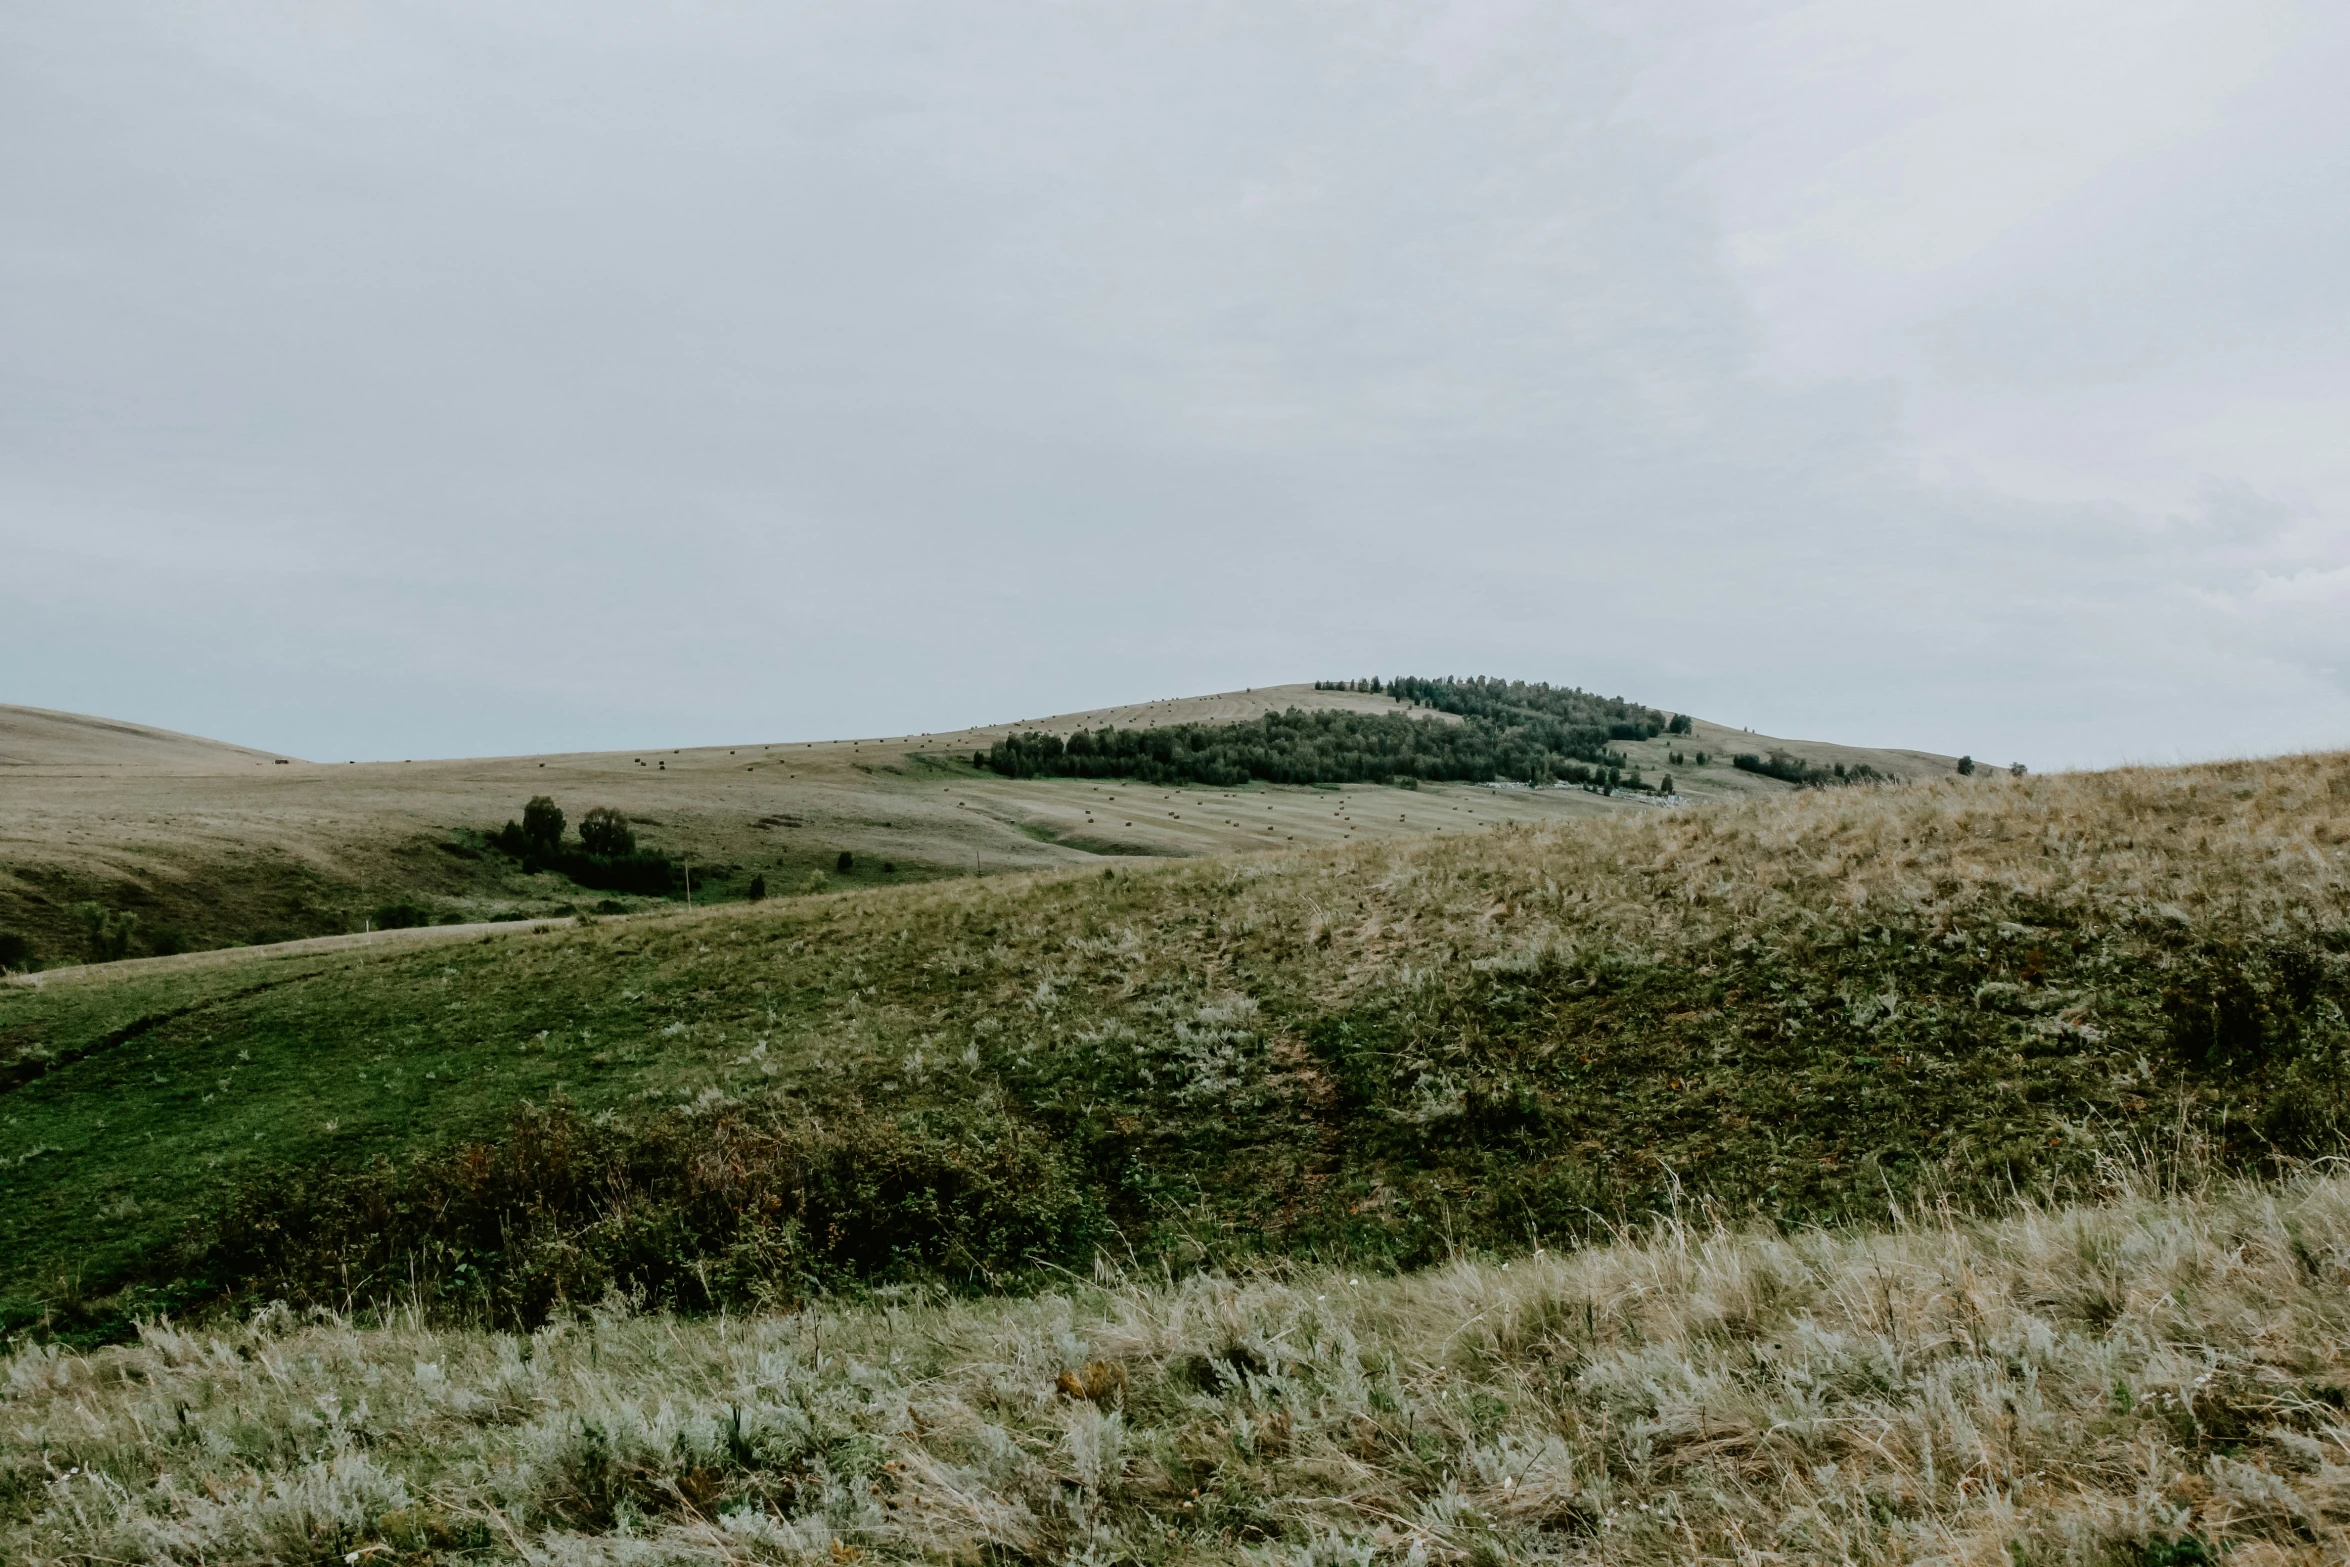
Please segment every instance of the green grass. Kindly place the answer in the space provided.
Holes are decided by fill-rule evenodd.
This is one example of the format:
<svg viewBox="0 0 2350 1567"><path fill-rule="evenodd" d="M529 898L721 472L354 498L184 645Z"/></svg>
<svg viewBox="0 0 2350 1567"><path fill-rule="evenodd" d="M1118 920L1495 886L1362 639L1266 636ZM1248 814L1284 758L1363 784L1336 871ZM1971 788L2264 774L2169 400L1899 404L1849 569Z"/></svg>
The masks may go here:
<svg viewBox="0 0 2350 1567"><path fill-rule="evenodd" d="M966 1153L1009 1138L1038 1151L1044 1189L1096 1216L1033 1259L960 1260L903 1191L886 1197L907 1246L867 1272L988 1285L1009 1260L1083 1267L1095 1251L1170 1266L1275 1254L1386 1269L1566 1240L1681 1202L1791 1222L1854 1219L1928 1192L1972 1201L2073 1183L2187 1137L2237 1167L2334 1148L2344 1095L2350 760L2330 756L2224 767L1868 790L1455 839L907 887L501 934L466 945L298 958L1 989L0 1289L17 1324L48 1312L116 1332L127 1308L239 1283L201 1252L207 1217L233 1196L245 1213L389 1158L329 1203L439 1201L460 1145L503 1138L520 1101L617 1114L602 1146L650 1212L686 1212L675 1169L627 1162L723 1120L734 1148L809 1150L792 1126ZM761 1231L762 1287L787 1291L831 1279L797 1209ZM611 1213L558 1211L518 1191L500 1222L591 1251L610 1240ZM302 1273L296 1246L251 1274L318 1294L390 1289L397 1266L358 1282ZM477 1247L468 1267L520 1266Z"/></svg>

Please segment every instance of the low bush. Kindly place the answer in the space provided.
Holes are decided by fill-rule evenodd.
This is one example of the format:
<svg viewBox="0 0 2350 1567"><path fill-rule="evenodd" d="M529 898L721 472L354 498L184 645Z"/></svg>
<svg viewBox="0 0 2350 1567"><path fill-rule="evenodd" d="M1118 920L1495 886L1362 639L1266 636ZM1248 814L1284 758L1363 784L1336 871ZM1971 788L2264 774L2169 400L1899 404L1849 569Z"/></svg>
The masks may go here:
<svg viewBox="0 0 2350 1567"><path fill-rule="evenodd" d="M91 960L101 962L114 961L130 957L139 917L135 911L109 910L93 901L75 905L74 913L84 933Z"/></svg>
<svg viewBox="0 0 2350 1567"><path fill-rule="evenodd" d="M671 1112L638 1122L586 1117L562 1105L520 1107L504 1137L354 1171L274 1170L241 1184L191 1243L184 1278L225 1282L245 1297L334 1305L413 1291L457 1314L496 1324L538 1324L567 1303L591 1303L615 1288L672 1306L707 1309L857 1282L914 1279L980 1284L1039 1265L1084 1262L1103 1232L1096 1200L1065 1173L1040 1136L1000 1116L804 1119L734 1106Z"/></svg>
<svg viewBox="0 0 2350 1567"><path fill-rule="evenodd" d="M678 864L662 853L637 849L625 854L605 856L588 853L567 853L554 857L543 866L561 873L580 887L650 896L667 896L682 887L682 871Z"/></svg>
<svg viewBox="0 0 2350 1567"><path fill-rule="evenodd" d="M19 933L11 931L0 931L0 970L19 970L31 968L34 958L34 947L29 938Z"/></svg>

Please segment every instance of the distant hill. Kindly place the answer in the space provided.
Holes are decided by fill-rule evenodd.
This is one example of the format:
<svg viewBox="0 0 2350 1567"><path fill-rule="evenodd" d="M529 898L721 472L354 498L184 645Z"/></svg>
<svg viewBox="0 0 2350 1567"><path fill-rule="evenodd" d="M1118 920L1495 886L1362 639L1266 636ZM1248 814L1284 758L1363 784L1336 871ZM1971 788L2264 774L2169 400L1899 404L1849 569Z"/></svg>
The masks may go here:
<svg viewBox="0 0 2350 1567"><path fill-rule="evenodd" d="M275 763L277 755L223 742L127 722L35 708L0 704L0 769L142 768L183 771L240 772Z"/></svg>
<svg viewBox="0 0 2350 1567"><path fill-rule="evenodd" d="M1454 716L1372 693L1296 684L1139 703L927 734L636 751L346 764L303 761L136 725L25 708L0 708L0 936L15 933L44 961L158 954L358 932L390 924L455 924L660 903L642 887L616 895L481 852L480 840L544 793L573 825L597 806L627 815L639 844L677 860L671 891L682 901L689 871L696 903L743 899L757 877L770 895L1160 857L1184 857L1427 835L1657 808L1653 799L1443 783L1408 792L1374 785L1221 789L1064 778L1008 778L973 768L972 756L1015 735L1243 723L1290 710L1405 716L1451 726ZM1786 793L1790 785L1731 767L1735 752L1781 750L1819 768L1865 766L1896 780L1948 774L1956 758L1752 735L1696 719L1691 733L1610 743L1652 783L1670 774L1680 800L1697 803ZM89 906L134 922L101 944Z"/></svg>

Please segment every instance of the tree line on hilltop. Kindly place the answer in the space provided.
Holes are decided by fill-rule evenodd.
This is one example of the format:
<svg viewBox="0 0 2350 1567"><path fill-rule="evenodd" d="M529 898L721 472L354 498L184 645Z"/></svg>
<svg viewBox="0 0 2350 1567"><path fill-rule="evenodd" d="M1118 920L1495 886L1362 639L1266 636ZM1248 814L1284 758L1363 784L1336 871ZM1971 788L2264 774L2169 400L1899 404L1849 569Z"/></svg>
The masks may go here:
<svg viewBox="0 0 2350 1567"><path fill-rule="evenodd" d="M1399 677L1391 681L1316 681L1316 688L1366 691L1459 717L1457 725L1417 720L1403 714L1290 709L1230 723L1186 723L1143 729L1105 728L1062 736L1035 732L1012 735L973 755L974 766L1008 777L1134 778L1150 783L1231 787L1250 782L1297 784L1407 781L1517 781L1539 786L1560 782L1605 790L1650 788L1615 743L1689 731L1688 720L1625 701L1545 684L1485 679Z"/></svg>
<svg viewBox="0 0 2350 1567"><path fill-rule="evenodd" d="M1766 757L1747 752L1734 755L1732 761L1736 769L1804 787L1830 787L1848 784L1890 781L1887 775L1864 763L1848 764L1838 761L1830 767L1819 765L1774 748Z"/></svg>

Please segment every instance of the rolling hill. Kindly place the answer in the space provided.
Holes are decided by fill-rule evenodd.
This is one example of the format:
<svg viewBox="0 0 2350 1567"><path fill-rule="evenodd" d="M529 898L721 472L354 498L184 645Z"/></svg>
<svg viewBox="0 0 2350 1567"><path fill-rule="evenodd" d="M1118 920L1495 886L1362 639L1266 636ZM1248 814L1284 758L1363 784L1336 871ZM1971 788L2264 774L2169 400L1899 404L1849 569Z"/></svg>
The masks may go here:
<svg viewBox="0 0 2350 1567"><path fill-rule="evenodd" d="M1116 789L1068 779L1006 779L971 767L971 754L1011 734L1239 722L1284 709L1395 712L1385 695L1294 685L1023 720L946 733L638 752L358 763L296 761L143 728L0 707L0 932L16 932L48 960L99 958L84 905L137 918L118 945L126 954L168 953L363 931L390 905L412 919L459 924L570 912L606 901L602 894L463 850L463 835L495 829L534 795L549 794L574 820L597 805L624 811L643 842L694 863L702 900L741 898L756 874L773 893L1395 837L1508 821L1528 823L1651 808L1634 797L1437 785L1408 797L1383 789L1251 788L1244 803L1212 791ZM1651 777L1672 773L1684 798L1706 802L1785 792L1791 786L1729 767L1731 753L1778 749L1820 766L1866 764L1895 779L1947 774L1956 758L1772 739L1697 721L1694 734L1620 744ZM1674 767L1669 755L1703 751L1711 765Z"/></svg>
<svg viewBox="0 0 2350 1567"><path fill-rule="evenodd" d="M238 776L255 767L267 767L280 760L276 755L226 743L130 723L56 711L0 704L0 769L16 780L46 774L143 770L179 775L212 774Z"/></svg>
<svg viewBox="0 0 2350 1567"><path fill-rule="evenodd" d="M1937 757L1777 746L1905 781L1806 790L1731 767L1696 769L1682 800L1478 786L1162 789L978 773L969 750L1008 733L1100 727L1092 714L937 736L608 757L335 766L243 758L25 762L5 798L18 826L52 811L54 865L221 894L246 835L333 889L399 871L411 896L537 916L46 969L0 981L0 1551L28 1562L935 1561L2076 1561L2140 1566L2336 1560L2346 1531L2342 1285L2350 1273L2350 1191L2324 1170L2350 1123L2350 754L2048 777L1960 776ZM806 879L766 901L634 899L610 918L461 836L536 792L619 804L682 850ZM1771 741L1703 726L1648 748L1763 749ZM1204 709L1159 703L1116 720L1173 727Z"/></svg>
<svg viewBox="0 0 2350 1567"><path fill-rule="evenodd" d="M1646 811L1186 859L1132 860L602 920L554 920L323 952L270 949L56 971L0 987L0 1286L18 1320L113 1322L142 1303L235 1299L255 1290L337 1299L422 1287L523 1322L619 1282L689 1306L893 1277L987 1281L1116 1249L1177 1262L1277 1253L1412 1267L1457 1249L1565 1238L1684 1199L1790 1222L1849 1218L1925 1192L1961 1199L2095 1178L2107 1164L2183 1138L2240 1167L2329 1148L2342 1129L2350 897L2350 758L2328 756L2229 766L1786 793L1702 810Z"/></svg>

